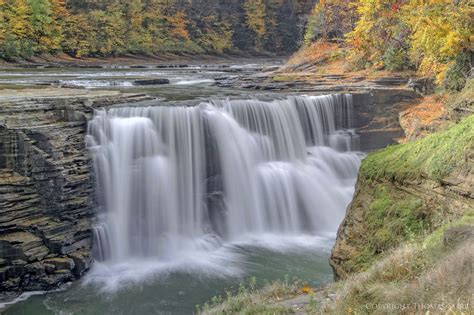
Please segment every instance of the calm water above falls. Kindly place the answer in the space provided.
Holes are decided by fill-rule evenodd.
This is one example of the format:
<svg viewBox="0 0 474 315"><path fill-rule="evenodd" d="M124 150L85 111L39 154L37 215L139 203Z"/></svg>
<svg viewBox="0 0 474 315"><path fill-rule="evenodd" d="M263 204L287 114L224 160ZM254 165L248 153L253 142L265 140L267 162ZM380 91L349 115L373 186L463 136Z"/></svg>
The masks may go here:
<svg viewBox="0 0 474 315"><path fill-rule="evenodd" d="M97 262L87 277L63 291L33 297L8 309L7 314L70 314L124 314L141 313L190 314L196 304L200 304L232 287L247 277L255 275L260 282L296 276L316 286L331 280L331 271L327 261L337 227L351 198L360 159L357 153L357 137L350 129L352 104L350 95L299 96L267 102L252 100L223 100L203 103L193 107L123 107L98 112L90 123L87 141L94 160L100 206L95 232L96 242L94 250Z"/></svg>

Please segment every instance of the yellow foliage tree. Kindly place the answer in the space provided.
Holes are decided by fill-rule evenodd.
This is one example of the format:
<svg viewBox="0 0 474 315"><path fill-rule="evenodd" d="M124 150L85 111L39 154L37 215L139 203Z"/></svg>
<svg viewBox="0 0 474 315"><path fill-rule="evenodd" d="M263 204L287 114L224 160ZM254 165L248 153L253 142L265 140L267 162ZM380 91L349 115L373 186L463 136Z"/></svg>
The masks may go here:
<svg viewBox="0 0 474 315"><path fill-rule="evenodd" d="M427 1L413 0L403 5L401 13L402 18L410 27L412 31L410 38L410 55L413 61L418 67L420 73L427 75L436 75L439 83L443 81L446 71L455 61L456 56L463 52L473 51L471 34L474 34L474 9L472 1L468 0L455 1L445 0L431 0Z"/></svg>
<svg viewBox="0 0 474 315"><path fill-rule="evenodd" d="M184 11L177 11L176 13L166 18L168 22L169 22L171 27L170 34L174 37L178 39L190 40L190 37L186 27L187 27L187 23L186 14Z"/></svg>
<svg viewBox="0 0 474 315"><path fill-rule="evenodd" d="M244 4L244 8L246 17L246 24L250 30L252 30L256 35L256 47L258 51L262 49L263 40L266 34L266 24L265 20L266 16L266 6L264 0L245 0Z"/></svg>
<svg viewBox="0 0 474 315"><path fill-rule="evenodd" d="M0 45L3 44L4 40L5 40L6 30L7 25L6 24L5 17L6 1L4 0L0 0Z"/></svg>
<svg viewBox="0 0 474 315"><path fill-rule="evenodd" d="M348 34L348 42L352 48L350 58L354 61L359 61L378 66L383 66L389 69L399 67L407 63L415 68L423 75L436 76L438 83L443 82L447 72L457 63L460 56L468 56L473 53L472 40L472 35L474 31L474 8L472 0L392 0L388 1L378 0L358 0L357 5L357 11L360 17L353 32Z"/></svg>
<svg viewBox="0 0 474 315"><path fill-rule="evenodd" d="M17 38L22 39L26 38L30 35L32 31L29 18L31 13L27 0L9 0L6 4L6 12L5 16L8 27L10 33Z"/></svg>

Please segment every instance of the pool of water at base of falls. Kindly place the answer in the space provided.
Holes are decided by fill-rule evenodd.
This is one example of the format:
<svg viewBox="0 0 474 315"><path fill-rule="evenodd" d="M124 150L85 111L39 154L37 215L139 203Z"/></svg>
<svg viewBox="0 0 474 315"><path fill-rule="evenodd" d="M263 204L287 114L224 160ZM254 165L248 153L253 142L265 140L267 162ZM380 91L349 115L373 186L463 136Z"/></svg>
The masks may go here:
<svg viewBox="0 0 474 315"><path fill-rule="evenodd" d="M268 235L262 235L240 242L226 245L213 253L205 255L184 254L182 262L168 265L164 262L154 261L127 261L114 265L96 263L92 270L81 280L65 287L61 291L32 296L11 306L4 313L9 315L32 314L36 315L63 314L192 314L198 305L202 305L218 295L225 296L225 291L237 291L240 282L248 283L251 276L256 277L258 286L262 286L268 281L279 280L292 282L296 277L315 287L332 281L332 272L328 262L331 247L334 242L333 238L310 236L285 237Z"/></svg>

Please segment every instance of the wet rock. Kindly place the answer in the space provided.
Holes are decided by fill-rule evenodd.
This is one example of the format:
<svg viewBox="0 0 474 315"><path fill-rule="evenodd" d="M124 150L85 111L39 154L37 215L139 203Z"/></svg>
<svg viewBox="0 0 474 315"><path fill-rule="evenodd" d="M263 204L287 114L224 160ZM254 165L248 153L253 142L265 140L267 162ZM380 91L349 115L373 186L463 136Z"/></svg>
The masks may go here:
<svg viewBox="0 0 474 315"><path fill-rule="evenodd" d="M27 263L23 260L29 261L40 260L48 254L48 250L39 237L27 232L18 232L0 236L0 257L6 261L8 261L12 264L21 264L17 260L23 261L23 265Z"/></svg>
<svg viewBox="0 0 474 315"><path fill-rule="evenodd" d="M85 271L87 271L91 266L93 261L92 256L90 251L77 251L73 253L68 256L73 260L75 266L73 269L73 271L76 277L79 277L83 275Z"/></svg>
<svg viewBox="0 0 474 315"><path fill-rule="evenodd" d="M45 269L45 271L49 274L53 274L56 269L55 265L46 263L43 264L43 265Z"/></svg>
<svg viewBox="0 0 474 315"><path fill-rule="evenodd" d="M48 264L54 266L54 270L72 270L75 268L75 264L73 260L74 259L68 258L63 257L61 258L54 258L42 260L44 264Z"/></svg>
<svg viewBox="0 0 474 315"><path fill-rule="evenodd" d="M408 80L408 79L403 77L397 76L392 76L390 77L383 77L370 81L372 82L379 85L388 86L392 86L403 85L407 84Z"/></svg>
<svg viewBox="0 0 474 315"><path fill-rule="evenodd" d="M233 77L226 75L222 75L220 76L215 76L214 79L216 81L220 81L227 80Z"/></svg>
<svg viewBox="0 0 474 315"><path fill-rule="evenodd" d="M161 78L157 79L150 79L138 80L134 81L134 85L142 86L147 85L161 85L168 84L170 83L169 79Z"/></svg>
<svg viewBox="0 0 474 315"><path fill-rule="evenodd" d="M45 276L47 270L45 265L44 263L36 262L31 264L25 265L25 272L32 275L39 276ZM51 265L51 267L52 267L54 268L55 267Z"/></svg>
<svg viewBox="0 0 474 315"><path fill-rule="evenodd" d="M241 87L245 89L252 89L257 88L257 85L255 84L243 84Z"/></svg>

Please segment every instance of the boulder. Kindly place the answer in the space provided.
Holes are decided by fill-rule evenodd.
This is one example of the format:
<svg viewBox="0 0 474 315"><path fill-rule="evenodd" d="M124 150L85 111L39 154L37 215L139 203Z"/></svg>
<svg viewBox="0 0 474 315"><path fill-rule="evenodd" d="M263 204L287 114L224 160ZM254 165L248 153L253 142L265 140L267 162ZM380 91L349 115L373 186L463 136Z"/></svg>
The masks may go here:
<svg viewBox="0 0 474 315"><path fill-rule="evenodd" d="M77 251L77 252L70 254L69 257L74 261L74 265L73 272L76 277L79 277L83 275L85 271L87 271L91 266L93 262L93 259L90 251Z"/></svg>

